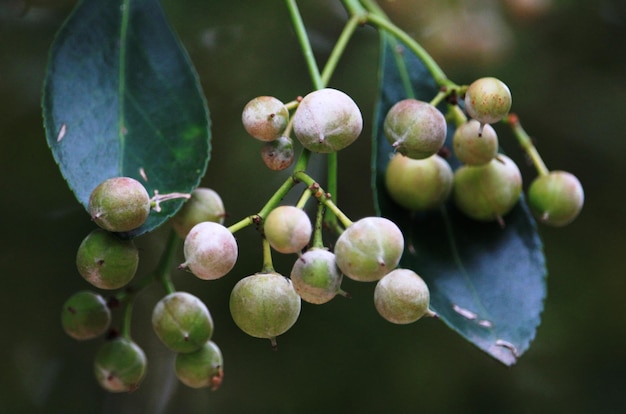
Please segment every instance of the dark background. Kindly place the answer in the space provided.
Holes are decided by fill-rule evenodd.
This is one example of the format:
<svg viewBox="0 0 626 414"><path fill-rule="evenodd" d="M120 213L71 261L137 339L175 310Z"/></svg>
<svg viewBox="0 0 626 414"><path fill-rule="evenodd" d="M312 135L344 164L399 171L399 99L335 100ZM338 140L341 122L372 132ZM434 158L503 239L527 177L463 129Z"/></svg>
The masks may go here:
<svg viewBox="0 0 626 414"><path fill-rule="evenodd" d="M547 301L535 342L514 367L506 368L448 329L442 322L428 319L405 327L389 324L376 314L371 299L373 285L344 281L343 288L354 294L351 300L337 298L325 306L304 305L298 323L278 340L279 352L272 352L268 341L248 337L235 326L228 312L228 295L236 280L261 268L260 242L252 228L238 232L241 259L229 277L206 283L181 272L173 276L178 289L192 292L207 302L216 323L214 338L225 357L225 381L217 392L189 389L178 383L171 367L173 355L157 342L149 323L151 309L164 292L155 285L140 295L133 321L133 336L149 357L149 371L141 388L132 394L114 395L101 391L92 374L93 357L102 340L76 342L62 332L59 316L62 304L74 291L90 288L74 269L75 250L93 225L62 179L46 144L40 109L40 96L48 49L56 31L73 6L73 0L36 0L21 18L22 1L0 0L0 277L2 282L0 352L0 412L13 413L233 413L407 412L610 413L626 412L626 278L623 207L625 170L624 97L626 93L626 7L624 1L540 0L440 2L399 0L382 3L397 23L420 39L456 83L469 83L478 76L493 75L505 80L513 92L513 108L535 140L549 168L569 170L578 176L586 190L586 204L578 220L564 229L541 228L549 270ZM229 213L227 225L258 210L286 176L266 170L259 157L260 144L246 135L240 124L241 108L255 95L274 95L286 101L312 88L283 2L164 0L166 11L196 66L211 109L214 153L203 183L221 193ZM363 111L368 127L356 144L340 153L340 205L352 219L371 214L369 127L376 93L378 42L373 29L360 28L330 84L351 94ZM319 59L323 62L345 22L345 13L337 0L299 2ZM164 229L137 240L142 250L140 272L148 272L155 264L166 234ZM511 136L503 131L500 144L518 161L527 177L533 177ZM294 257L276 258L276 268L286 274Z"/></svg>

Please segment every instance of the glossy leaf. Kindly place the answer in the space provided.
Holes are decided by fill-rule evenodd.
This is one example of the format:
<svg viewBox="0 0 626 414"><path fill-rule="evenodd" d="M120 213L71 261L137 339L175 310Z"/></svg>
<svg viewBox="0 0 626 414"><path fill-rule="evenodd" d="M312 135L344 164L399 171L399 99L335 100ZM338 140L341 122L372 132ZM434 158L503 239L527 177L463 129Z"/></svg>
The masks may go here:
<svg viewBox="0 0 626 414"><path fill-rule="evenodd" d="M82 0L77 6L58 33L51 50L44 90L43 111L48 143L63 175L80 203L87 207L90 193L104 179L116 176L129 176L140 180L152 195L156 190L161 194L178 192L189 193L198 185L206 169L210 152L210 135L208 110L196 75L188 57L169 26L158 0ZM179 209L184 199L162 202L160 212L152 211L146 223L125 236L133 237L156 228Z"/></svg>
<svg viewBox="0 0 626 414"><path fill-rule="evenodd" d="M427 213L412 213L395 204L387 195L384 184L384 172L393 152L384 135L383 124L386 113L395 102L408 97L429 101L437 94L438 88L422 61L406 48L382 33L380 83L380 93L376 114L373 158L375 202L379 214L395 221L404 232L406 243L405 253L401 261L401 267L411 268L423 277L431 289L431 306L443 321L477 346L505 364L510 365L529 347L538 326L546 292L545 280L546 270L541 240L538 236L535 223L523 199L505 218L505 227L501 228L498 224L477 222L465 217L450 203L440 210ZM446 145L449 150L455 125L449 125ZM455 169L459 164L452 155L448 160Z"/></svg>

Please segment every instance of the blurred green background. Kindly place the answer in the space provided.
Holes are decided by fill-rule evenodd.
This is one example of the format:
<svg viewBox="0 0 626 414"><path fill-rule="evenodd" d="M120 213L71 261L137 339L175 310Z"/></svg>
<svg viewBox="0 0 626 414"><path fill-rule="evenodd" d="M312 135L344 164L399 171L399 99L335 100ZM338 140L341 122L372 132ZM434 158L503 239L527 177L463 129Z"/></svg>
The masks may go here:
<svg viewBox="0 0 626 414"><path fill-rule="evenodd" d="M206 283L180 271L173 276L178 289L192 291L206 302L215 318L215 339L225 357L225 379L219 391L187 389L173 376L173 355L158 342L150 327L150 311L163 292L157 285L140 294L133 321L133 336L149 357L149 371L141 388L132 394L114 395L101 391L92 374L92 359L102 340L77 343L62 332L59 317L62 304L74 291L90 288L74 269L75 250L93 225L62 179L46 144L40 110L40 96L48 49L56 31L73 6L74 0L35 0L26 12L23 0L0 0L0 274L2 281L0 352L0 413L331 413L335 412L522 413L626 413L626 290L624 192L626 139L623 124L626 90L626 3L621 0L496 0L451 1L401 0L380 2L398 24L422 41L456 83L469 83L478 76L493 75L505 80L513 92L514 106L550 168L569 170L578 176L586 190L586 204L578 220L564 229L541 228L550 273L543 320L532 346L513 368L506 368L467 342L436 320L424 320L406 327L389 324L376 314L371 297L374 285L344 281L343 288L353 294L351 301L338 297L325 306L304 305L298 323L278 340L279 350L273 353L267 341L248 337L236 328L228 312L228 292L239 278L259 270L261 262L260 240L252 228L238 233L241 259L230 276ZM240 124L241 108L255 95L274 95L286 101L312 89L283 1L233 1L163 0L165 9L197 69L210 106L213 125L213 154L204 183L221 193L229 213L228 224L257 211L286 176L266 170L259 156L260 144L246 135ZM367 128L359 142L340 153L340 205L352 219L373 213L369 176L371 117L376 94L378 43L374 29L360 28L330 85L352 94L365 115ZM319 60L325 60L347 17L338 0L309 0L299 3ZM164 229L137 240L143 254L139 272L148 272L155 264L166 234ZM500 127L502 146L518 161L529 183L533 175L510 134ZM276 258L276 269L287 274L294 257Z"/></svg>

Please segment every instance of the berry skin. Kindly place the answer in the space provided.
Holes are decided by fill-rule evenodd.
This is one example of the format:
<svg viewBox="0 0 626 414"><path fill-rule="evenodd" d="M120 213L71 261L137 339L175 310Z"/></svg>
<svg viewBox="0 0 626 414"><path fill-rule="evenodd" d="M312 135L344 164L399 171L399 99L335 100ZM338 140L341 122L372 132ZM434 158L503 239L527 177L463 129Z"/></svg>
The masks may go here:
<svg viewBox="0 0 626 414"><path fill-rule="evenodd" d="M463 164L470 165L483 165L488 163L498 155L498 138L495 130L489 124L481 125L477 120L470 120L470 121L458 127L453 136L453 149L456 156Z"/></svg>
<svg viewBox="0 0 626 414"><path fill-rule="evenodd" d="M80 291L73 295L64 303L61 318L63 329L70 336L78 340L83 340L92 339L101 335L109 328L111 321L111 313L106 302L101 295L88 291Z"/></svg>
<svg viewBox="0 0 626 414"><path fill-rule="evenodd" d="M309 242L312 234L312 224L307 214L301 209L294 206L279 206L270 212L264 222L264 233L266 238L272 247L278 252L287 254L300 252Z"/></svg>
<svg viewBox="0 0 626 414"><path fill-rule="evenodd" d="M212 222L202 222L192 228L185 239L183 249L185 258L185 262L178 267L189 270L197 277L204 280L214 280L222 277L232 270L238 258L238 248L236 240L232 233L224 226L218 223Z"/></svg>
<svg viewBox="0 0 626 414"><path fill-rule="evenodd" d="M397 324L407 324L415 322L424 316L434 316L433 312L429 310L430 295L428 287L421 277L411 270L407 269L395 269L379 280L375 288L374 297L375 306L380 315L390 322Z"/></svg>
<svg viewBox="0 0 626 414"><path fill-rule="evenodd" d="M481 124L489 124L500 121L509 113L512 102L511 94L508 86L497 78L489 77L485 77L474 81L468 88L465 95L465 107L470 117L476 120Z"/></svg>
<svg viewBox="0 0 626 414"><path fill-rule="evenodd" d="M300 313L301 307L301 299L293 287L291 280L277 273L258 273L242 279L235 285L231 293L229 304L231 315L236 325L243 331L253 337L270 339L272 346L276 348L276 337L284 333L294 325Z"/></svg>
<svg viewBox="0 0 626 414"><path fill-rule="evenodd" d="M312 152L323 153L330 153L338 151L346 147L356 140L362 131L363 123L361 112L355 102L345 93L335 89L326 88L311 92L302 99L294 116L293 123L293 129L296 136L303 146Z"/></svg>
<svg viewBox="0 0 626 414"><path fill-rule="evenodd" d="M430 210L441 206L448 198L452 190L453 174L451 167L440 155L434 155L428 158L417 160L397 154L389 162L385 175L385 183L388 194L394 201L407 210L416 211Z"/></svg>
<svg viewBox="0 0 626 414"><path fill-rule="evenodd" d="M223 357L220 349L214 342L209 340L197 351L189 353L178 353L175 360L175 372L178 379L190 388L204 388L209 387L215 391L220 385L223 379Z"/></svg>
<svg viewBox="0 0 626 414"><path fill-rule="evenodd" d="M447 126L444 115L429 103L412 99L405 99L394 104L385 117L384 126L385 135L389 143L400 153L411 158L418 159L427 158L437 153L444 143L447 131Z"/></svg>
<svg viewBox="0 0 626 414"><path fill-rule="evenodd" d="M115 177L106 180L97 186L92 192L89 199L88 208L90 214L95 223L100 227L111 232L124 232L132 230L141 226L147 219L150 212L150 198L144 186L138 181L129 177Z"/></svg>
<svg viewBox="0 0 626 414"><path fill-rule="evenodd" d="M322 304L328 302L338 294L346 295L340 288L343 276L336 264L335 255L327 250L322 248L312 248L303 253L296 261L292 269L290 277L296 291L304 301L314 304Z"/></svg>
<svg viewBox="0 0 626 414"><path fill-rule="evenodd" d="M584 203L584 192L582 186L576 176L568 172L562 171L552 171L547 175L543 175L536 178L531 184L528 191L528 202L532 212L538 220L547 225L558 227L566 225L570 223L579 215Z"/></svg>
<svg viewBox="0 0 626 414"><path fill-rule="evenodd" d="M205 304L197 297L185 292L174 292L161 299L156 305L153 311L152 318L153 329L163 344L175 352L184 353L197 351L211 338L213 331L213 320Z"/></svg>
<svg viewBox="0 0 626 414"><path fill-rule="evenodd" d="M498 158L483 166L463 166L456 170L454 178L453 196L455 203L460 210L469 217L479 221L498 221L502 223L502 217L512 209L520 198L522 187L522 179L520 171L515 163L508 157L501 154Z"/></svg>
<svg viewBox="0 0 626 414"><path fill-rule="evenodd" d="M128 284L135 275L139 260L138 251L133 241L120 239L116 235L100 229L95 229L82 242L77 250L76 263L79 273L91 284L101 289L118 289Z"/></svg>
<svg viewBox="0 0 626 414"><path fill-rule="evenodd" d="M138 388L145 375L147 362L144 352L132 340L122 337L118 337L103 344L97 353L95 359L94 370L96 378L100 385L105 389L112 392L131 392Z"/></svg>
<svg viewBox="0 0 626 414"><path fill-rule="evenodd" d="M264 144L261 150L261 156L265 164L270 170L277 171L281 171L287 169L294 162L294 154L293 141L290 137L282 136L275 140Z"/></svg>
<svg viewBox="0 0 626 414"><path fill-rule="evenodd" d="M334 250L338 267L347 277L357 281L377 281L397 266L402 255L404 247L404 240L401 230L391 221L382 217L365 217L353 223L337 239Z"/></svg>
<svg viewBox="0 0 626 414"><path fill-rule="evenodd" d="M208 188L197 188L192 191L191 196L172 219L172 225L180 238L184 239L192 228L199 223L207 221L223 224L225 215L225 210L223 202L221 198L217 192Z"/></svg>
<svg viewBox="0 0 626 414"><path fill-rule="evenodd" d="M285 129L289 120L289 113L283 102L274 97L268 96L261 96L253 99L246 104L242 113L242 122L245 129L252 137L262 141L272 141L279 137Z"/></svg>

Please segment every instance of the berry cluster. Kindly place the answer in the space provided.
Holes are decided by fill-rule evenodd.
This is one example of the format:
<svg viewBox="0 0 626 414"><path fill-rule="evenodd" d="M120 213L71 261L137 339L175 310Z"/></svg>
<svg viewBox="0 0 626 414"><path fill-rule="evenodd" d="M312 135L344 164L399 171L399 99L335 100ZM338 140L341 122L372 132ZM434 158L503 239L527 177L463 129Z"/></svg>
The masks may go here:
<svg viewBox="0 0 626 414"><path fill-rule="evenodd" d="M491 124L507 120L522 139L528 139L515 116L509 114L512 100L509 88L501 80L491 77L477 79L464 90L464 107L469 120L452 99L450 114L454 114L457 125L452 142L452 150L462 165L454 171L440 154L447 132L446 118L433 104L412 99L403 100L392 106L386 116L384 123L385 136L396 152L389 163L385 175L386 188L390 197L400 206L411 211L425 211L441 207L451 196L457 208L470 218L480 221L496 221L504 225L503 217L516 205L522 192L522 178L520 170L512 159L499 152L498 136ZM582 186L574 175L561 171L549 172L538 156L535 160L540 174L531 184L528 190L528 201L532 212L540 222L554 226L562 226L574 220L581 210L584 200Z"/></svg>

